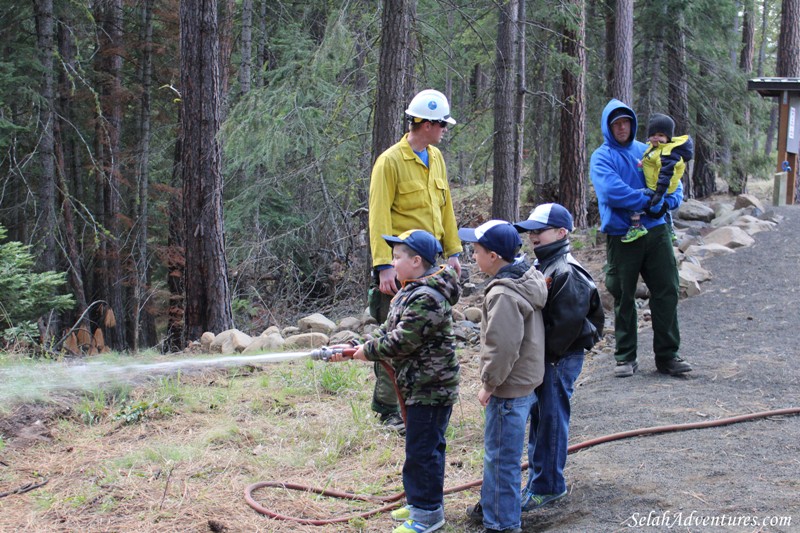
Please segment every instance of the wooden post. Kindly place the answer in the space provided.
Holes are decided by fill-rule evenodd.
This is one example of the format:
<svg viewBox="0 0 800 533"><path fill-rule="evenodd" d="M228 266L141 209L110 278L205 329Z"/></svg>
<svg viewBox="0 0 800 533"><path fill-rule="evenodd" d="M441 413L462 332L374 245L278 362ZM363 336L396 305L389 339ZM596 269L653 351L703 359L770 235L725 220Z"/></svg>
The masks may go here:
<svg viewBox="0 0 800 533"><path fill-rule="evenodd" d="M779 172L774 174L773 197L773 206L781 206L786 205L787 189L787 172Z"/></svg>

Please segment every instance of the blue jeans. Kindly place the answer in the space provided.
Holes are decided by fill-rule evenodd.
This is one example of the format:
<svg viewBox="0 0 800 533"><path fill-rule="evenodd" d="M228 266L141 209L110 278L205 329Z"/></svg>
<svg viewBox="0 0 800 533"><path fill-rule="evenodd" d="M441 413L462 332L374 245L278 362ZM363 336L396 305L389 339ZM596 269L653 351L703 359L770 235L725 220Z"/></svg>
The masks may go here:
<svg viewBox="0 0 800 533"><path fill-rule="evenodd" d="M429 525L436 523L444 519L443 502L446 445L445 434L452 410L452 406L406 405L406 426L405 449L406 455L402 473L407 503L410 507L410 518Z"/></svg>
<svg viewBox="0 0 800 533"><path fill-rule="evenodd" d="M580 350L566 355L555 364L546 362L543 382L535 391L536 401L530 412L531 423L528 447L529 477L526 488L535 495L560 494L566 492L566 484L563 472L566 463L567 455L570 414L570 399L573 393L575 381L581 372L584 360L584 351Z"/></svg>
<svg viewBox="0 0 800 533"><path fill-rule="evenodd" d="M523 451L528 417L535 400L535 392L523 397L507 399L491 396L485 411L484 454L484 472L481 493L481 504L483 511L483 524L486 528L500 530L519 528L521 524L521 471L520 464Z"/></svg>

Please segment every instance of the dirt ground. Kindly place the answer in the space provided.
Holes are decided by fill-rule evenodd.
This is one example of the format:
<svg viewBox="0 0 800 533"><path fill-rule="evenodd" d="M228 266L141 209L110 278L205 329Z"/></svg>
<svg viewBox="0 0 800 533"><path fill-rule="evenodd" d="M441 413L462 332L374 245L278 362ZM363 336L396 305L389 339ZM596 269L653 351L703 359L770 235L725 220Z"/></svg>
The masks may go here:
<svg viewBox="0 0 800 533"><path fill-rule="evenodd" d="M800 405L800 370L793 358L800 355L797 347L800 247L800 207L775 208L784 218L777 231L757 233L754 246L702 263L713 275L700 295L680 301L682 355L694 365L694 372L680 378L657 374L650 348L652 336L645 323L640 334L639 373L628 379L613 378L613 339L588 356L574 395L570 443L574 444L614 433L647 427L700 422ZM13 436L0 451L0 494L48 478L47 486L0 498L0 531L391 531L391 520L384 514L361 523L341 524L321 528L271 520L249 509L242 498L243 487L254 479L302 480L314 476L309 465L259 472L232 456L222 436L209 439L209 458L171 459L171 469L119 465L114 475L97 465L158 440L178 442L205 429L214 412L193 408L173 418L130 427L97 424L80 433L60 421L70 409L27 405L0 419L0 433ZM800 416L766 418L715 428L663 433L605 443L571 454L567 466L568 496L544 509L523 515L524 531L574 532L653 531L800 532ZM463 398L452 419L459 432L450 442L447 487L480 479L480 415L476 403L474 349L462 354L464 377ZM360 477L374 477L375 486L397 485L402 455L402 438L373 433L388 452L375 472L347 472L363 464L348 458L328 468L341 478L342 491ZM464 508L477 500L477 488L446 497L447 532L482 532L464 518ZM245 429L259 420L241 407L235 443L246 452L275 444L267 428ZM288 410L287 424L321 408L319 403L287 406L272 398L267 406ZM210 388L233 388L232 380L204 377ZM322 412L306 419L310 425L329 415ZM90 498L77 487L91 483ZM283 453L291 453L290 446L281 440Z"/></svg>

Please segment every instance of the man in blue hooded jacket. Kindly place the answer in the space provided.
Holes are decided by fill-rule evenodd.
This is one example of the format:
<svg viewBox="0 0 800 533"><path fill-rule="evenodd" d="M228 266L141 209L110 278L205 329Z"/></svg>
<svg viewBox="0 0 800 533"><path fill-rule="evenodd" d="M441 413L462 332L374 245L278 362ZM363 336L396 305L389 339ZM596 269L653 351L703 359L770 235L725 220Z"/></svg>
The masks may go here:
<svg viewBox="0 0 800 533"><path fill-rule="evenodd" d="M670 235L664 216L667 211L678 208L683 198L682 185L651 207L640 162L647 146L636 140L637 118L632 109L617 99L611 99L603 110L601 125L604 141L591 155L590 175L597 196L601 221L600 230L607 235L606 287L614 298L616 358L615 375L619 377L632 376L638 368L637 355L638 316L635 304L635 294L640 273L650 292L650 304L653 332L653 348L657 370L663 374L678 375L691 371L692 367L679 356L680 334L677 313L679 294L679 278ZM632 211L645 211L641 222L649 232L634 242L622 243L630 222L628 214Z"/></svg>

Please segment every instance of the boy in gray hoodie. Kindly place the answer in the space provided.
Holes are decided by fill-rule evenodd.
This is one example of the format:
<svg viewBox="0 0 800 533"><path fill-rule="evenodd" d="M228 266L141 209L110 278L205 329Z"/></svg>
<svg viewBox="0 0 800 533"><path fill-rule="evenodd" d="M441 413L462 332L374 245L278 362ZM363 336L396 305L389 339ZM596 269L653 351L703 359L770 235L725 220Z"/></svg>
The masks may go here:
<svg viewBox="0 0 800 533"><path fill-rule="evenodd" d="M528 414L535 399L534 389L542 382L544 370L544 328L542 311L547 299L547 286L543 275L515 256L522 244L517 230L507 221L491 220L474 229L459 229L459 237L464 241L474 243L473 257L481 271L492 276L485 289L482 313L480 372L482 386L477 398L485 410L486 421L484 439L484 475L480 502L467 510L468 516L475 521L482 522L488 533L521 531L520 459L525 442Z"/></svg>

